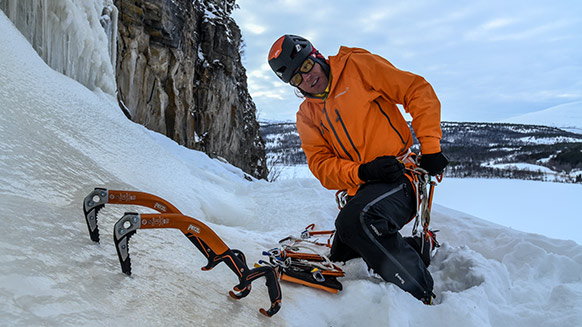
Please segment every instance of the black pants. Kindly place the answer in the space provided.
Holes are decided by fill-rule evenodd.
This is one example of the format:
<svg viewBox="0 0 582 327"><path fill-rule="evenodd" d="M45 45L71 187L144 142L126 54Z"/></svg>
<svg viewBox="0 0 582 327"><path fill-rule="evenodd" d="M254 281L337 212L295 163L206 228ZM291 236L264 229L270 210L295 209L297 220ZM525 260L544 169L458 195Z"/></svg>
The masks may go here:
<svg viewBox="0 0 582 327"><path fill-rule="evenodd" d="M422 301L428 301L432 295L433 285L433 280L417 251L404 240L399 231L415 215L416 201L412 186L408 180L404 177L396 183L368 183L362 186L356 194L339 213L335 223L336 233L332 246L330 260L335 261L346 261L353 258L362 257L370 268L385 280L395 284Z"/></svg>

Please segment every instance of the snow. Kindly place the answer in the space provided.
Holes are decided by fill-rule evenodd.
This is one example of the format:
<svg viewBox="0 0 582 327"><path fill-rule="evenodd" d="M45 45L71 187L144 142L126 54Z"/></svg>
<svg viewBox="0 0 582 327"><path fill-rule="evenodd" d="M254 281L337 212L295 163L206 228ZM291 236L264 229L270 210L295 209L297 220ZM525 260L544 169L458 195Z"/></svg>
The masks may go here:
<svg viewBox="0 0 582 327"><path fill-rule="evenodd" d="M539 182L537 181L519 180L460 178L446 178L444 182L437 185L435 189L434 201L436 205L435 209L441 206L451 208L494 223L514 229L561 239L572 240L582 245L582 220L577 217L576 206L582 193L582 185L578 184ZM317 182L306 165L299 165L294 167L284 166L277 167L280 171L277 181L292 179L312 179ZM515 169L526 169L535 170L548 168L529 164L507 164L515 165ZM502 164L491 165L491 167L507 168Z"/></svg>
<svg viewBox="0 0 582 327"><path fill-rule="evenodd" d="M519 170L534 171L541 172L547 174L556 174L556 172L551 169L547 167L533 164L525 163L510 163L488 164L490 163L483 165L485 166L493 168L504 169L510 169Z"/></svg>
<svg viewBox="0 0 582 327"><path fill-rule="evenodd" d="M574 137L543 137L527 136L529 137L524 137L517 139L525 144L529 144L548 145L559 143L576 143L580 142L580 138ZM562 129L567 130L574 130L574 128L567 128L561 127ZM555 126L558 127L560 126Z"/></svg>
<svg viewBox="0 0 582 327"><path fill-rule="evenodd" d="M315 179L311 172L306 164L301 165L290 166L282 165L275 165L271 170L279 172L279 176L276 180L290 179L303 178L307 178L307 179L311 178Z"/></svg>
<svg viewBox="0 0 582 327"><path fill-rule="evenodd" d="M579 213L575 210L581 186L536 182L523 183L501 180L446 180L438 186L431 222L442 244L430 268L435 280L436 305L426 306L396 287L369 274L361 260L353 260L345 266L344 290L336 295L297 285L282 284L283 299L281 311L271 319L258 314L258 308L268 306L268 297L262 281L256 281L250 296L237 302L226 295L238 280L223 263L210 271L200 271L206 260L178 230L141 230L131 239L132 278L122 274L111 237L113 225L124 212L141 209L109 205L100 212L101 244L90 242L82 211L82 199L95 187L135 190L157 194L212 228L231 247L244 251L250 263L261 259L261 252L276 245L280 238L300 232L308 223L330 229L337 212L332 191L323 189L314 178L293 177L272 183L245 179L242 170L183 147L126 119L112 96L98 89L92 90L48 67L1 11L0 14L0 221L0 325L17 326L335 326L582 326L582 246L569 239L569 231L580 230ZM535 221L548 224L541 234L520 231ZM520 202L538 204L532 211L509 211ZM551 232L552 224L569 227ZM517 219L512 228L506 215Z"/></svg>
<svg viewBox="0 0 582 327"><path fill-rule="evenodd" d="M510 228L557 238L573 240L582 245L582 236L579 231L582 227L582 222L576 208L582 193L582 185L578 184L555 183L520 180L481 179L461 179L451 178L446 180L436 188L434 201L438 204L464 212Z"/></svg>
<svg viewBox="0 0 582 327"><path fill-rule="evenodd" d="M529 124L550 126L555 127L575 133L582 134L582 101L576 101L572 102L566 103L538 111L506 119L502 122L508 123Z"/></svg>

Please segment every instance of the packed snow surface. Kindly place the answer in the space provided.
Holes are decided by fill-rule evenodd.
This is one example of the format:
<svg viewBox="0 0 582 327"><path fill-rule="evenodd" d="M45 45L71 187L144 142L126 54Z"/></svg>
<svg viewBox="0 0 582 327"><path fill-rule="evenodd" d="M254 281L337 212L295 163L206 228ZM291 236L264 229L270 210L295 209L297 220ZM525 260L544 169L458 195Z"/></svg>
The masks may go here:
<svg viewBox="0 0 582 327"><path fill-rule="evenodd" d="M436 198L431 222L442 245L429 268L435 279L436 304L427 307L406 293L369 273L361 259L353 260L343 267L348 275L341 279L345 290L336 295L298 285L282 284L283 299L281 312L269 319L257 313L259 308L269 306L267 293L262 281L256 281L250 296L236 302L226 294L238 281L224 263L209 271L200 271L207 261L178 230L141 230L131 239L132 278L121 273L111 236L113 225L124 212L142 209L110 205L100 212L101 244L90 241L82 211L82 199L95 187L143 191L163 197L187 214L208 224L230 247L242 250L250 263L261 259L261 251L277 246L277 241L314 223L322 229L332 228L337 211L331 191L323 189L314 178L281 179L273 183L246 180L239 169L183 147L124 118L111 95L91 90L48 67L4 15L0 12L0 225L0 326L389 326L582 326L582 247L576 242L527 233L477 218L460 211L453 200L442 206ZM556 191L537 181L529 186L541 190L534 200L545 201L548 208L555 207L554 198L544 194ZM446 187L446 179L437 191L453 198L467 190ZM545 219L550 226L557 218L551 210L542 217L529 212L527 219ZM580 216L571 203L571 227L579 229ZM489 213L507 208L484 197ZM512 181L491 181L501 189L513 187ZM561 190L580 194L580 185L571 185ZM516 191L514 202L520 204L522 194Z"/></svg>

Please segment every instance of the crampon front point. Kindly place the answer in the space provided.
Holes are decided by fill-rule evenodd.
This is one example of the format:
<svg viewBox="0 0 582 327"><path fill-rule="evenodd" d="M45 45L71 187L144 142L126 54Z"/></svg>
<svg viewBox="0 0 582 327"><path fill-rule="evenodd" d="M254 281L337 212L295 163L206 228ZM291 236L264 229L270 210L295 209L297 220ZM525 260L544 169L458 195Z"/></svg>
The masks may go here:
<svg viewBox="0 0 582 327"><path fill-rule="evenodd" d="M197 219L184 215L173 205L161 198L151 194L141 192L129 191L109 190L101 188L96 188L90 194L85 197L83 204L84 213L90 236L93 241L99 242L99 234L97 214L107 203L112 204L139 205L153 209L159 212L155 214L144 214L128 212L115 223L113 237L122 270L127 275L131 275L131 264L129 250L129 241L131 237L139 229L173 228L178 229L189 239L208 260L208 264L201 269L205 271L210 270L223 261L237 276L240 282L228 294L235 299L240 299L245 297L251 292L251 282L261 277L265 277L271 304L269 308L258 310L264 315L269 317L277 313L281 306L282 295L276 270L269 266L262 266L251 269L247 266L245 257L241 250L230 249L212 229Z"/></svg>

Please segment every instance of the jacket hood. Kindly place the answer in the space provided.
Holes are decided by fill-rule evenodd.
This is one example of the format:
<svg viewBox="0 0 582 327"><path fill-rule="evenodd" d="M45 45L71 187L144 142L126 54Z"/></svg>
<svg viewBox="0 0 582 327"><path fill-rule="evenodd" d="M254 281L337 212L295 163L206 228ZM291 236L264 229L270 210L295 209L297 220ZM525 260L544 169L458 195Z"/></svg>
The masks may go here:
<svg viewBox="0 0 582 327"><path fill-rule="evenodd" d="M333 92L334 89L340 79L343 72L346 64L349 58L354 54L369 54L370 52L364 49L360 48L341 46L337 54L329 57L328 61L330 68L332 78L332 82L329 93ZM324 101L320 98L312 97L307 94L303 94L306 96L306 100L319 102L320 101Z"/></svg>
<svg viewBox="0 0 582 327"><path fill-rule="evenodd" d="M370 54L370 52L366 50L361 48L349 47L341 46L338 52L335 56L331 56L329 59L332 73L334 76L335 81L332 81L331 91L333 89L337 81L340 80L342 74L345 66L348 60L352 55L356 54Z"/></svg>
<svg viewBox="0 0 582 327"><path fill-rule="evenodd" d="M338 52L335 56L330 56L330 61L335 67L337 69L343 70L344 67L349 57L353 54L357 54L362 53L369 54L370 52L366 50L361 48L349 47L341 46Z"/></svg>

